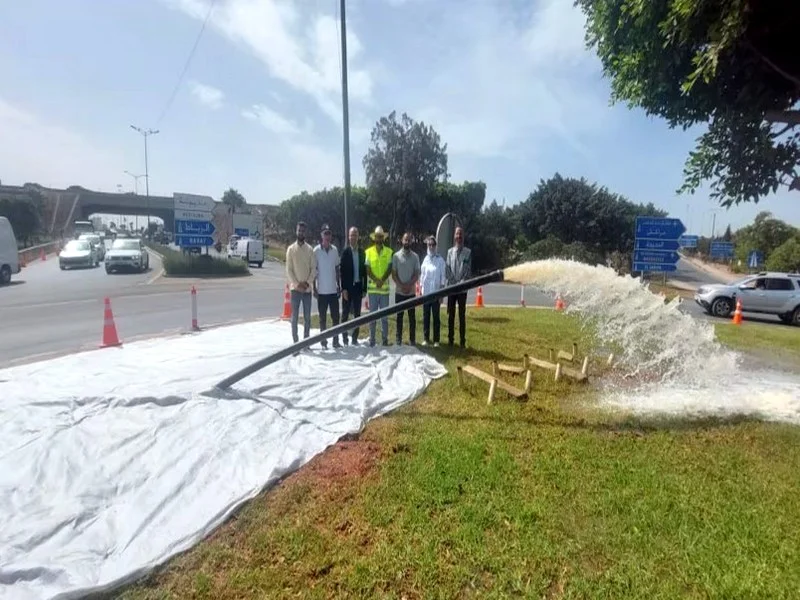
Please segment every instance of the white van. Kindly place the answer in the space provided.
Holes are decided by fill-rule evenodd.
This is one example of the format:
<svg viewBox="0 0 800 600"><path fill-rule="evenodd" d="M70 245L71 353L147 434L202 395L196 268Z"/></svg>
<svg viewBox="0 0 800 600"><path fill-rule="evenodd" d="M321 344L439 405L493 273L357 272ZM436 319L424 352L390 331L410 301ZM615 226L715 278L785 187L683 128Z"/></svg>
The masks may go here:
<svg viewBox="0 0 800 600"><path fill-rule="evenodd" d="M235 247L229 250L228 258L236 258L244 260L249 264L256 264L260 269L264 261L264 250L262 241L250 238L239 238L236 242Z"/></svg>
<svg viewBox="0 0 800 600"><path fill-rule="evenodd" d="M12 275L20 273L19 257L17 243L13 229L9 221L6 217L0 216L0 285L6 285L10 283Z"/></svg>

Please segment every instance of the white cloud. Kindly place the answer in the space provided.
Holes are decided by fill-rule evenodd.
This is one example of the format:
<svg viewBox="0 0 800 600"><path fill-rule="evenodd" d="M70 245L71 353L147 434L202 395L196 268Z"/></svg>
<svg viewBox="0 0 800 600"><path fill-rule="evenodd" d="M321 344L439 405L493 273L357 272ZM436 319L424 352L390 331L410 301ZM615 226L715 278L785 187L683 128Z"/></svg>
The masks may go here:
<svg viewBox="0 0 800 600"><path fill-rule="evenodd" d="M13 105L0 96L0 139L7 142L0 145L0 179L6 184L38 183L45 186L64 187L75 185L93 186L106 191L116 191L116 184L124 168L121 163L111 157L118 154L97 146L79 134L56 124L49 123L27 110Z"/></svg>
<svg viewBox="0 0 800 600"><path fill-rule="evenodd" d="M521 159L523 153L558 140L585 154L583 138L606 128L610 119L606 92L598 86L599 78L596 59L582 46L583 17L579 10L564 0L542 0L528 15L477 0L465 0L457 16L440 8L433 25L439 29L448 49L458 48L458 52L447 50L435 65L437 73L414 99L414 114L432 124L442 135L452 155L469 154L484 158L498 156Z"/></svg>
<svg viewBox="0 0 800 600"><path fill-rule="evenodd" d="M220 89L194 81L190 82L190 92L201 104L215 110L222 107L224 98L224 94Z"/></svg>
<svg viewBox="0 0 800 600"><path fill-rule="evenodd" d="M336 121L341 118L339 32L337 20L328 14L312 11L310 3L297 3L290 0L230 0L216 5L210 21L210 26L234 43L247 49L264 64L271 75L313 98L323 112ZM351 101L369 103L372 98L372 78L366 70L352 67L361 50L361 44L357 36L349 29L347 38ZM204 19L208 9L207 0L162 0L196 19Z"/></svg>
<svg viewBox="0 0 800 600"><path fill-rule="evenodd" d="M242 116L248 119L256 121L269 130L277 134L294 135L310 132L312 125L310 119L306 119L305 125L301 126L294 121L263 104L256 104L249 109L242 110Z"/></svg>

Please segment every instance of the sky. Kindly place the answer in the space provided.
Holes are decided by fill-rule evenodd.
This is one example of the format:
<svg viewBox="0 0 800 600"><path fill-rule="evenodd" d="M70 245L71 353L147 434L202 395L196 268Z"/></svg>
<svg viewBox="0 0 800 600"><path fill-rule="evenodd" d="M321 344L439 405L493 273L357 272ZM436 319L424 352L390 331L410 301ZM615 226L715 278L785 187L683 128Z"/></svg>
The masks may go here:
<svg viewBox="0 0 800 600"><path fill-rule="evenodd" d="M234 186L253 204L275 204L302 191L343 185L343 169L338 0L217 0L189 63L212 0L28 0L0 3L0 179L5 185L34 182L53 187L76 185L107 191L133 191L135 175L144 173L144 142L131 125L160 132L148 138L150 194L195 193L220 198L224 190ZM709 235L714 217L717 228L746 226L761 209L800 226L800 193L783 191L762 201L725 210L709 200L707 190L678 197L684 163L699 131L670 130L664 122L622 104L610 105L610 87L593 52L584 48L584 15L567 0L347 0L347 30L352 182L364 184L363 160L373 123L393 110L434 126L447 144L452 181L481 180L487 184L487 203L494 199L509 206L524 200L540 181L556 174L586 178L638 202L652 202L685 222L691 233Z"/></svg>

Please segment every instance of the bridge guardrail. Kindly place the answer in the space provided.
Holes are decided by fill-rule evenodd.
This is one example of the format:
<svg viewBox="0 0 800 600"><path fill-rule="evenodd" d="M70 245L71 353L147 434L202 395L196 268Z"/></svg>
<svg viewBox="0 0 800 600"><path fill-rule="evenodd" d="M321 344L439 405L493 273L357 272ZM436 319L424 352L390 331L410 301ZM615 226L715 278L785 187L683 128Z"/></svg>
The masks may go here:
<svg viewBox="0 0 800 600"><path fill-rule="evenodd" d="M59 252L63 244L63 239L54 241L18 250L18 255L21 266L26 265L35 260L39 259L43 250L46 255Z"/></svg>

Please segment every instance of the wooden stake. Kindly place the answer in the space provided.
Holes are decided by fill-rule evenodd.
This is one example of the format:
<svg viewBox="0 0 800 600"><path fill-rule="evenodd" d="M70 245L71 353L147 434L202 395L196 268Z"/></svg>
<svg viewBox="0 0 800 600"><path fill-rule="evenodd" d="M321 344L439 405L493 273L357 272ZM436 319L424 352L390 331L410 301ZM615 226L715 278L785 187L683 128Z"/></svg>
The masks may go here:
<svg viewBox="0 0 800 600"><path fill-rule="evenodd" d="M526 394L530 392L532 384L532 372L529 368L526 373L524 390Z"/></svg>
<svg viewBox="0 0 800 600"><path fill-rule="evenodd" d="M556 364L555 373L555 377L554 379L557 383L560 379L562 368L561 363L557 363L559 364Z"/></svg>
<svg viewBox="0 0 800 600"><path fill-rule="evenodd" d="M588 377L588 368L589 360L588 356L585 356L583 362L581 372L581 373L584 377Z"/></svg>

